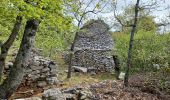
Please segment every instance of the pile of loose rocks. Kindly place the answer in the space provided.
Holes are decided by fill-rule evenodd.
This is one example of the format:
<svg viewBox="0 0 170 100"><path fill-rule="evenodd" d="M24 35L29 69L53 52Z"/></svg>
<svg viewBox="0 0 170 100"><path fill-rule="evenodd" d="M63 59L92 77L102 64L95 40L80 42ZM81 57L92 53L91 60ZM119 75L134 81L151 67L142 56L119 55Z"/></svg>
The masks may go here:
<svg viewBox="0 0 170 100"><path fill-rule="evenodd" d="M45 58L41 56L33 51L32 53L31 51L30 63L28 67L27 65L27 69L25 71L26 75L24 76L23 83L24 85L32 87L46 87L44 86L58 83L57 74L57 67L58 67L56 63L48 58ZM7 62L6 64L5 71L6 75L8 75L10 69L13 65L13 62Z"/></svg>

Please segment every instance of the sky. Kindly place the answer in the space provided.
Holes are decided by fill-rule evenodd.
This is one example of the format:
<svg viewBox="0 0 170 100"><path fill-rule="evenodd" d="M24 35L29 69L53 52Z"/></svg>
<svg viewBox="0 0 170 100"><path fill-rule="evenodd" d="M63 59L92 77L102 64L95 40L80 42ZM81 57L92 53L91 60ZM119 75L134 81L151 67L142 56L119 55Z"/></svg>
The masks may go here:
<svg viewBox="0 0 170 100"><path fill-rule="evenodd" d="M154 16L154 19L156 23L162 23L163 21L166 22L170 22L170 18L166 17L169 15L170 17L170 0L140 0L140 1L139 5L142 6L150 5L156 1L157 2L156 7L154 4L154 9L151 9L150 14L150 15ZM114 10L112 5L114 5L111 3L113 0L104 0L108 2L109 1L109 3L107 3L107 5L104 10L105 13L99 13L95 14L93 13L89 13L87 18L81 25L81 26L87 21L91 19L97 19L99 18L105 20L105 21L111 28L112 26L111 31L115 31L119 30L120 26L119 28L118 24L115 25L116 19L115 20L113 11ZM124 10L126 8L132 5L134 5L136 4L136 0L116 0L117 6L116 11L117 15L122 13ZM99 1L102 1L100 0L93 0L93 1L87 9L87 11L90 10L92 10ZM81 0L79 1L84 2L83 8L82 9L86 8L86 7L90 0ZM170 25L168 26L166 26L165 29L168 31L170 31ZM75 19L74 23L77 25L77 21ZM160 27L161 31L164 29L164 27ZM104 3L102 3L101 7L106 4ZM115 27L112 27L113 26Z"/></svg>
<svg viewBox="0 0 170 100"><path fill-rule="evenodd" d="M170 0L140 0L140 5L146 5L151 4L148 2L150 2L154 3L152 2L157 1L158 4L157 4L156 8L152 10L151 14L154 16L155 16L155 21L159 22L160 20L161 19L166 17L170 12L170 8L168 9L164 9L170 7ZM135 4L136 2L136 0L116 0L118 1L118 5L120 8L119 7L120 11L122 6L124 7L131 4Z"/></svg>
<svg viewBox="0 0 170 100"><path fill-rule="evenodd" d="M155 5L153 10L152 8L150 14L155 17L154 19L156 23L161 23L163 21L169 21L170 23L170 19L167 16L169 15L170 17L170 0L140 0L140 6L144 6L149 5L155 1L157 1L156 7ZM136 0L116 0L117 4L117 13L119 13L123 12L123 9L128 6L133 5L136 3ZM113 12L109 12L111 13L104 13L103 15L103 13L95 15L94 17L96 18L103 17L110 26L112 22L113 23L115 20L113 16L114 16ZM169 32L170 30L170 25L166 28ZM107 10L109 8L108 6ZM112 30L114 30L113 27Z"/></svg>

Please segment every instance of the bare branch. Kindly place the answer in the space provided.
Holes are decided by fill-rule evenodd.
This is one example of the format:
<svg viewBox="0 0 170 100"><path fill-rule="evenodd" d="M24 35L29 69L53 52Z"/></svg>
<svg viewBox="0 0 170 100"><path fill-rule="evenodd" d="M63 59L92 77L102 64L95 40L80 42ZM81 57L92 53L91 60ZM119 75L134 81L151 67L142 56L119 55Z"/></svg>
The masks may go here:
<svg viewBox="0 0 170 100"><path fill-rule="evenodd" d="M116 10L117 8L115 3L114 7L114 11L113 9L114 16L115 18L122 27L132 27L132 25L128 25L123 23L119 17L118 17L116 13Z"/></svg>

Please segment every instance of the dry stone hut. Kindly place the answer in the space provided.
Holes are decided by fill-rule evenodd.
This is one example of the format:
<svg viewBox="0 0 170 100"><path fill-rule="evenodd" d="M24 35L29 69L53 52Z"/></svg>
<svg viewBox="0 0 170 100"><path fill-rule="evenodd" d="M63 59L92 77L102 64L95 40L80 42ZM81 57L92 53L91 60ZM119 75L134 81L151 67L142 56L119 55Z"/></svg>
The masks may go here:
<svg viewBox="0 0 170 100"><path fill-rule="evenodd" d="M91 20L91 21L87 23L81 28L79 32L77 32L75 37L74 42L71 49L74 51L74 56L72 62L72 66L84 67L90 70L91 69L95 69L103 71L107 71L113 68L114 66L114 61L111 54L112 48L113 50L114 43L109 32L109 26L102 20Z"/></svg>

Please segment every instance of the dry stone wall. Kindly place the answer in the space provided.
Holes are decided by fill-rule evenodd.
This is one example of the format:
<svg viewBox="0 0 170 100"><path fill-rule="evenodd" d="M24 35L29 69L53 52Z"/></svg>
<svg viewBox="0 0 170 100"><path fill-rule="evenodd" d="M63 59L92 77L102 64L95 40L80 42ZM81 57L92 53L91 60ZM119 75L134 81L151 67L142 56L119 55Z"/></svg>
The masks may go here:
<svg viewBox="0 0 170 100"><path fill-rule="evenodd" d="M100 71L111 71L111 70L114 66L114 62L110 53L110 51L105 51L95 50L97 51L91 50L78 50L80 51L76 51L74 55L75 57L72 59L74 60L72 64L74 65L72 66L79 66L84 67L88 69L91 69L95 68Z"/></svg>
<svg viewBox="0 0 170 100"><path fill-rule="evenodd" d="M49 84L56 84L58 82L57 75L57 67L58 67L56 63L48 58L43 58L45 57L40 56L36 53L35 52L31 52L30 59L30 63L26 70L25 71L26 75L24 76L23 83L25 85L33 87L43 87ZM5 69L5 73L8 74L10 69L13 65L13 63L12 62L8 62L6 65Z"/></svg>

